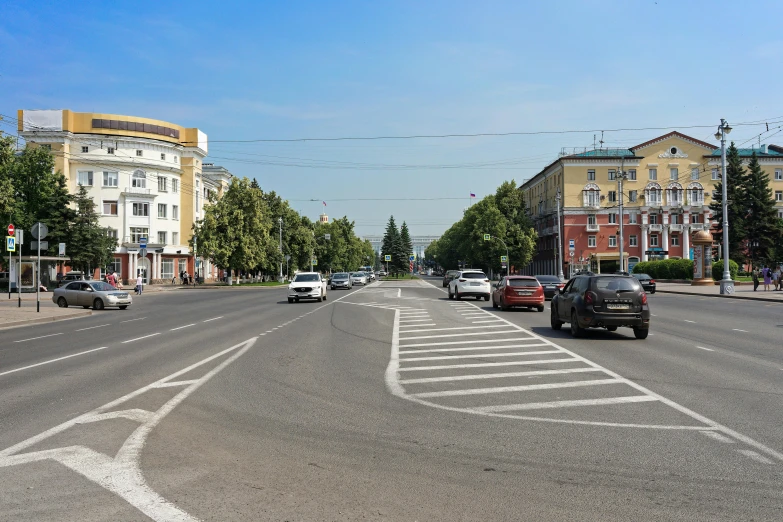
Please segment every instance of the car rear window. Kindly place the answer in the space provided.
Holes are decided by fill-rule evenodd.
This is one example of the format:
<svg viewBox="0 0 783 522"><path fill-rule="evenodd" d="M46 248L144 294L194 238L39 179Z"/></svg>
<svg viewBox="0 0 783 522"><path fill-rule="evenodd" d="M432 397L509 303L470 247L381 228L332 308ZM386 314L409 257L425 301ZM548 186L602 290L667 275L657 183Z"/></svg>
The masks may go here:
<svg viewBox="0 0 783 522"><path fill-rule="evenodd" d="M469 273L464 273L460 276L461 278L470 279L487 279L487 277L484 273L480 272L467 272Z"/></svg>
<svg viewBox="0 0 783 522"><path fill-rule="evenodd" d="M559 285L560 281L559 278L556 276L536 276L536 278L539 282L544 283L558 283Z"/></svg>
<svg viewBox="0 0 783 522"><path fill-rule="evenodd" d="M512 287L539 287L540 283L534 279L508 279L508 285Z"/></svg>
<svg viewBox="0 0 783 522"><path fill-rule="evenodd" d="M594 279L594 288L600 291L637 291L641 290L640 286L637 280L633 278L619 277L599 277Z"/></svg>

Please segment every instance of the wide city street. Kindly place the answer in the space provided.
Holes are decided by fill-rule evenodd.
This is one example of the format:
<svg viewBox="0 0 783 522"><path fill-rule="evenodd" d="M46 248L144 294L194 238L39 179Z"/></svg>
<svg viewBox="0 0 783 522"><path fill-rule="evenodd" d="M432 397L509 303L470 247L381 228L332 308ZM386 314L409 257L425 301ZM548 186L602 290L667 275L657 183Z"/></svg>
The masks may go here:
<svg viewBox="0 0 783 522"><path fill-rule="evenodd" d="M783 410L780 406L783 373L781 304L657 293L648 297L653 315L650 338L637 341L630 330L592 330L582 340L549 328L549 303L544 313L524 310L501 312L482 300L449 300L438 277L402 281L384 280L351 290L330 291L326 302L287 303L285 288L190 289L143 294L127 311L99 310L87 318L0 330L0 520L26 521L183 520L661 520L783 520Z"/></svg>

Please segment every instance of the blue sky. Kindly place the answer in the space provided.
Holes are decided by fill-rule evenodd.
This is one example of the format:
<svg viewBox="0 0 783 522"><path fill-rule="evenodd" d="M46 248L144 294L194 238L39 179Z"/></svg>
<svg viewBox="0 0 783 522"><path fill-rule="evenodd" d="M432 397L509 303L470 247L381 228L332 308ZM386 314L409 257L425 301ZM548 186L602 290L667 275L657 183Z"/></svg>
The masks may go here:
<svg viewBox="0 0 783 522"><path fill-rule="evenodd" d="M562 147L592 146L594 132L477 138L231 143L236 140L356 137L670 127L713 143L714 128L683 128L729 122L780 121L783 110L780 93L783 40L779 22L779 2L586 1L572 2L485 1L181 2L40 2L5 0L0 5L0 114L15 116L17 109L63 108L149 117L201 128L210 138L210 160L241 176L256 177L264 189L277 191L305 214L315 219L326 200L328 215L355 219L359 234L380 234L390 214L409 223L413 234L440 233L461 216L472 191L482 198L505 180L523 181L554 159ZM668 131L605 131L607 146L631 146ZM731 137L742 143L764 128L739 125ZM458 198L427 201L390 201L411 198ZM762 141L783 144L783 133ZM0 130L13 133L16 127L0 124Z"/></svg>

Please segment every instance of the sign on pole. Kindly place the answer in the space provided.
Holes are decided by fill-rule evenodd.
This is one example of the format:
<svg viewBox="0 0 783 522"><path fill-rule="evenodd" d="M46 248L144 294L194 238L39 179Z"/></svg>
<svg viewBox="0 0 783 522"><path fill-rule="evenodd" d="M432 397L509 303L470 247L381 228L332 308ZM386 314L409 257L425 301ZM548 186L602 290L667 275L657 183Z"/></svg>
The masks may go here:
<svg viewBox="0 0 783 522"><path fill-rule="evenodd" d="M41 250L47 250L49 246L48 245L48 241L34 241L30 243L33 250L39 250L39 246Z"/></svg>
<svg viewBox="0 0 783 522"><path fill-rule="evenodd" d="M15 252L16 250L16 238L13 236L6 236L6 250L9 252Z"/></svg>
<svg viewBox="0 0 783 522"><path fill-rule="evenodd" d="M58 255L61 256L65 256L66 252L65 251L66 247L66 243L59 243L58 248L59 246Z"/></svg>
<svg viewBox="0 0 783 522"><path fill-rule="evenodd" d="M142 248L146 248L147 244L147 238L145 237L140 237L139 240L139 247Z"/></svg>
<svg viewBox="0 0 783 522"><path fill-rule="evenodd" d="M48 227L44 224L39 222L32 226L31 232L34 238L40 240L45 239L48 234Z"/></svg>
<svg viewBox="0 0 783 522"><path fill-rule="evenodd" d="M483 237L484 240L487 241L491 240L491 235L489 234L484 234Z"/></svg>
<svg viewBox="0 0 783 522"><path fill-rule="evenodd" d="M13 224L9 224L7 228L7 235L12 236L16 235L15 234L15 227Z"/></svg>
<svg viewBox="0 0 783 522"><path fill-rule="evenodd" d="M409 257L409 261L413 261L415 260L415 256L414 255L410 255Z"/></svg>
<svg viewBox="0 0 783 522"><path fill-rule="evenodd" d="M570 250L574 250L575 248L575 240L573 239L569 239L569 248Z"/></svg>
<svg viewBox="0 0 783 522"><path fill-rule="evenodd" d="M384 256L385 261L391 261L391 255L388 255L388 254Z"/></svg>
<svg viewBox="0 0 783 522"><path fill-rule="evenodd" d="M145 247L141 247L139 251L139 257L146 257L147 255L147 250Z"/></svg>
<svg viewBox="0 0 783 522"><path fill-rule="evenodd" d="M325 234L324 233L324 237L326 240L330 240L331 238L331 234L329 233Z"/></svg>
<svg viewBox="0 0 783 522"><path fill-rule="evenodd" d="M317 266L318 263L317 259L313 259L312 262L312 266Z"/></svg>
<svg viewBox="0 0 783 522"><path fill-rule="evenodd" d="M508 259L508 257L504 255L501 255L500 258L501 263L507 263Z"/></svg>

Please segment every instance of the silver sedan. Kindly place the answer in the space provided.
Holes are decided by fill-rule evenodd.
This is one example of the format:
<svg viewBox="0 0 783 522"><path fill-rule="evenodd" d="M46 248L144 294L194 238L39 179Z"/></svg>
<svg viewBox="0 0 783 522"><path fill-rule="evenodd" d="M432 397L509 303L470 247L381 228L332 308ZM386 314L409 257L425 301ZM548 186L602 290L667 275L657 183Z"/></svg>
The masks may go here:
<svg viewBox="0 0 783 522"><path fill-rule="evenodd" d="M119 290L108 283L97 281L75 281L53 290L52 301L62 308L70 306L79 306L101 310L107 307L117 307L124 310L132 304L132 298L128 292Z"/></svg>
<svg viewBox="0 0 783 522"><path fill-rule="evenodd" d="M355 285L357 284L366 285L368 284L368 278L366 273L362 272L355 272L351 274L350 279L352 284Z"/></svg>

